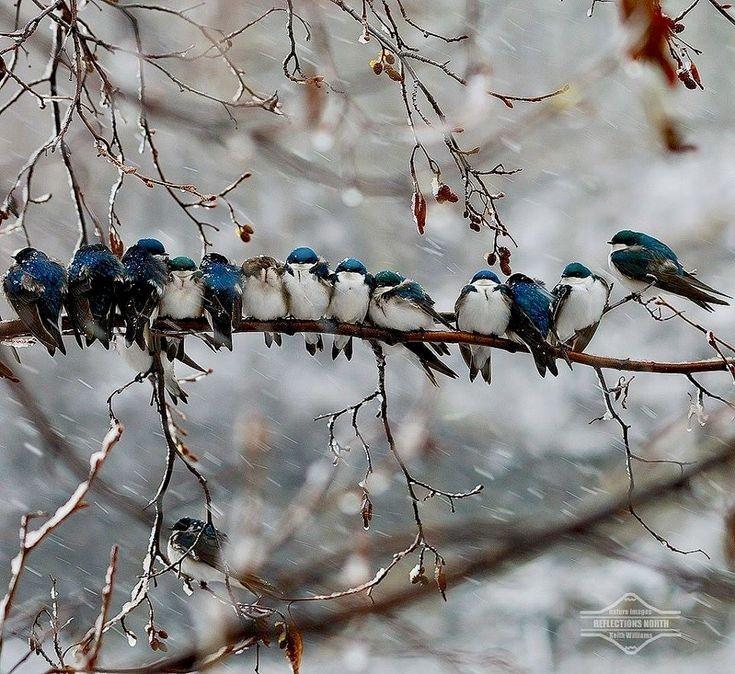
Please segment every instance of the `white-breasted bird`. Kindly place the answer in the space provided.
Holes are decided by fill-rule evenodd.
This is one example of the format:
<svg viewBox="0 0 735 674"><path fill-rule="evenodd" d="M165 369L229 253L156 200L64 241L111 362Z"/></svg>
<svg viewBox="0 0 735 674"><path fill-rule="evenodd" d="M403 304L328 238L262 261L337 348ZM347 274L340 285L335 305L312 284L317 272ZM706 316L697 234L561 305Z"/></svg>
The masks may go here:
<svg viewBox="0 0 735 674"><path fill-rule="evenodd" d="M328 310L327 316L341 322L357 324L362 323L367 315L370 299L373 279L362 262L355 258L345 258L337 266L332 276L333 280L333 291ZM344 352L346 359L351 361L353 340L351 336L343 335L335 335L332 348L332 356L335 360L340 352Z"/></svg>
<svg viewBox="0 0 735 674"><path fill-rule="evenodd" d="M433 300L416 281L411 280L394 271L384 270L374 276L374 287L369 306L368 316L373 323L380 327L399 331L432 330L437 322L454 329L450 323L435 311ZM445 343L406 342L400 345L381 345L385 353L398 350L408 356L410 360L420 367L434 386L439 386L434 372L442 374L451 378L456 378L457 374L437 357L432 348L440 355L448 355L449 351Z"/></svg>
<svg viewBox="0 0 735 674"><path fill-rule="evenodd" d="M324 260L319 258L315 251L307 247L298 247L291 252L286 261L283 282L288 304L288 311L290 316L295 319L308 320L318 320L324 317L327 311L333 290L328 263ZM323 341L320 333L305 333L304 337L306 349L311 355L315 355L316 351L323 349Z"/></svg>
<svg viewBox="0 0 735 674"><path fill-rule="evenodd" d="M561 343L576 352L582 352L590 342L599 324L608 301L611 289L610 283L604 278L591 272L587 267L577 262L567 264L563 271L560 280L552 291L554 298L552 308L553 316L552 333Z"/></svg>
<svg viewBox="0 0 735 674"><path fill-rule="evenodd" d="M288 308L283 281L283 276L285 271L283 262L269 256L262 255L248 258L242 265L243 283L243 315L256 320L269 321L284 318L288 315ZM282 343L281 333L264 332L265 345L269 348L274 341L280 347Z"/></svg>
<svg viewBox="0 0 735 674"><path fill-rule="evenodd" d="M501 282L497 275L491 270L481 270L474 275L469 284L464 286L455 304L455 313L458 330L492 336L503 336L508 326L511 314L512 296L509 288ZM459 343L460 352L469 369L469 379L473 382L479 371L486 383L491 384L491 347Z"/></svg>

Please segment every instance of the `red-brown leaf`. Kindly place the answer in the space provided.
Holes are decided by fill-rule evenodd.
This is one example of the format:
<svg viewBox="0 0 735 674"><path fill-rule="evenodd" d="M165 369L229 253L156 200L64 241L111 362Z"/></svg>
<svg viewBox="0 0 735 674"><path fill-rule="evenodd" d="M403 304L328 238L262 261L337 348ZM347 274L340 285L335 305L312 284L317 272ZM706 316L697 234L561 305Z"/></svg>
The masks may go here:
<svg viewBox="0 0 735 674"><path fill-rule="evenodd" d="M420 235L424 234L426 222L427 210L427 203L422 193L417 190L412 194L412 204L411 202L413 217L418 231Z"/></svg>
<svg viewBox="0 0 735 674"><path fill-rule="evenodd" d="M284 650L286 656L290 663L293 674L299 674L303 651L303 640L299 632L293 623L278 622L275 626L281 629L278 639L279 647Z"/></svg>
<svg viewBox="0 0 735 674"><path fill-rule="evenodd" d="M110 244L110 248L114 255L118 258L122 258L124 250L124 245L115 228L110 226L109 234Z"/></svg>

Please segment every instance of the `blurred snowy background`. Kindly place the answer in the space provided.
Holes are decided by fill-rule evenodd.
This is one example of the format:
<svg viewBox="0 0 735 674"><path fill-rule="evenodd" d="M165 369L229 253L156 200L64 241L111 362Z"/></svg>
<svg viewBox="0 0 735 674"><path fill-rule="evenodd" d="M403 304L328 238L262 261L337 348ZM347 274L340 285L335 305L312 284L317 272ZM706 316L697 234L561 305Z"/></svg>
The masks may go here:
<svg viewBox="0 0 735 674"><path fill-rule="evenodd" d="M404 3L417 22L445 34L476 33L469 57L483 67L464 88L428 68L422 70L467 147L481 146L474 163L524 170L492 184L508 196L499 203L503 219L518 242L512 267L554 285L564 264L577 260L605 273L608 240L620 228L640 229L665 240L713 286L733 293L735 186L735 43L733 29L705 2L687 17L685 38L704 52L697 59L705 90L667 89L648 67L626 62L616 6L598 3L590 19L587 2L481 1L479 21L467 27L465 2ZM412 145L397 85L369 70L377 45L358 43L359 25L328 2L302 3L315 37L304 47L302 28L295 27L304 69L331 81L308 104L303 86L285 81L280 64L288 49L282 12L266 20L234 43L232 53L261 92L279 90L283 117L257 110L238 111L236 126L220 107L179 91L149 67L149 97L166 109L150 119L170 179L215 192L247 169L254 174L231 196L241 219L256 227L252 243L241 243L222 208L213 217L222 230L211 235L216 249L237 260L263 252L283 258L295 245L310 245L334 263L346 256L361 257L372 271L392 267L422 282L443 310L451 310L460 288L483 265L490 238L468 230L458 205L430 203L426 235L419 237L411 218L408 161ZM661 546L624 512L597 532L635 559L612 557L598 540L573 538L449 588L447 605L437 594L333 635L305 638L304 672L608 672L734 671L734 609L725 601L677 582L670 570L728 569L722 544L733 484L730 466L641 511L650 525L680 548L703 548L712 557L677 555ZM336 470L331 465L325 425L312 418L356 401L374 389L375 369L370 349L358 344L351 363L306 355L300 337L287 338L282 349L266 350L260 334L237 336L235 352L215 354L191 340L191 355L215 373L187 387L186 438L211 486L220 526L233 536L270 533L305 480L320 480L334 470L334 481L321 509L265 567L267 572L318 561L347 545L354 549L308 590L331 591L368 578L399 548L385 538L411 529L410 505L377 423L368 411L363 427L379 466L370 487L376 512L369 532L362 532L359 510L363 456L356 446ZM458 503L455 515L438 498L423 505L426 521L434 526L479 520L498 527L565 521L625 488L627 481L618 427L612 422L588 424L605 411L592 369L579 366L542 381L529 358L496 352L492 387L470 383L456 349L450 360L462 377L435 390L409 362L390 362L388 383L399 448L421 478L454 491L484 482L482 495ZM68 640L84 632L96 614L110 545L121 543L121 562L113 605L120 606L140 570L148 529L96 491L88 509L73 518L30 559L10 625L19 635L6 646L6 665L24 654L29 618L48 599L49 575L57 576ZM132 375L118 355L95 347L81 352L70 344L69 355L51 360L42 348L25 349L19 373L60 436L84 463L108 428L105 398ZM0 409L0 585L6 582L23 512L56 509L79 481L54 455L9 384ZM701 459L735 438L731 413L708 402L709 424L687 431L690 383L682 376L636 375L627 405L634 449L649 458ZM116 411L127 430L105 466L102 478L142 508L152 496L164 465L165 447L147 387L137 385L117 400ZM702 336L680 322L656 323L636 304L610 314L588 349L595 354L686 361L713 355ZM604 608L626 592L635 592L658 608L683 611L687 639L661 639L631 658L602 640L580 638L579 610ZM159 237L172 255L200 256L196 230L163 191L129 179L117 202L126 245L145 234ZM52 154L36 171L36 190L54 194L49 203L32 207L26 223L35 245L68 261L77 237L61 162ZM4 193L27 156L49 136L48 115L27 95L0 118L0 181ZM175 578L165 577L153 594L159 622L169 633L172 652L211 627L208 600L200 593L188 598ZM83 129L68 138L89 205L104 219L114 171L94 151ZM199 37L165 14L146 18L141 33L150 53L185 49ZM207 0L191 14L204 23L231 29L259 15L270 3ZM203 516L200 494L191 476L179 467L166 502L168 524L184 514ZM188 80L229 95L231 84L219 63L199 61L169 66ZM124 667L152 659L143 638L133 650L119 632L107 639L104 664ZM654 120L661 110L676 119L693 152L670 153L663 146ZM130 45L129 26L108 8L86 6L110 41ZM460 44L428 40L428 54L464 73L469 52ZM569 81L572 90L558 99L508 108L484 90L527 96L549 92ZM726 338L732 335L733 308L709 314L688 306L689 314ZM116 54L113 75L122 88L135 92L135 57ZM462 189L437 136L423 135L456 192ZM721 373L700 377L711 390L730 397L733 382ZM23 240L15 233L0 239L2 269ZM288 665L273 644L260 671L287 671ZM136 138L134 98L124 112L126 139ZM440 544L449 566L467 551L450 541ZM408 582L409 560L385 584L392 589ZM247 653L222 666L224 672L253 666ZM40 67L47 26L41 28L39 52L20 59ZM44 671L44 662L32 658L19 671ZM128 160L150 170L149 157L130 154ZM351 440L347 424L337 430L342 441ZM431 174L418 175L428 195ZM666 2L671 15L686 3ZM663 466L659 474L670 477L676 466ZM6 26L12 15L6 6L0 17ZM345 95L355 109L344 115Z"/></svg>

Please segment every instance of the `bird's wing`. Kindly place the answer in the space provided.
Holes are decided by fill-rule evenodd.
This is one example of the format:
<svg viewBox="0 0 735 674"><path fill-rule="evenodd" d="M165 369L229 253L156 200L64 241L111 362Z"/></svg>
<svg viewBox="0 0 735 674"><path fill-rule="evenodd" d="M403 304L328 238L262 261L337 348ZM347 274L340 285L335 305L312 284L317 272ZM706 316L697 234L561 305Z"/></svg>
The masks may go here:
<svg viewBox="0 0 735 674"><path fill-rule="evenodd" d="M58 333L58 329L54 331L52 327L45 321L41 317L37 303L34 301L26 302L22 301L11 302L19 317L22 322L41 343L48 348L56 348L61 338Z"/></svg>
<svg viewBox="0 0 735 674"><path fill-rule="evenodd" d="M586 347L589 343L597 330L599 323L599 321L581 330L578 330L576 333L568 343L572 351L579 353L583 352Z"/></svg>
<svg viewBox="0 0 735 674"><path fill-rule="evenodd" d="M473 292L477 292L477 288L471 284L468 284L463 287L458 298L455 303L454 309L455 317L458 315L469 293Z"/></svg>
<svg viewBox="0 0 735 674"><path fill-rule="evenodd" d="M552 305L552 325L556 325L560 313L563 307L572 291L572 287L567 284L560 283L553 289L552 294L554 298Z"/></svg>
<svg viewBox="0 0 735 674"><path fill-rule="evenodd" d="M715 295L727 296L700 281L683 269L680 264L649 249L637 248L617 251L611 254L611 261L625 275L641 281L655 281L655 285L662 290L685 297L706 310L711 311L709 304L729 305L726 301Z"/></svg>

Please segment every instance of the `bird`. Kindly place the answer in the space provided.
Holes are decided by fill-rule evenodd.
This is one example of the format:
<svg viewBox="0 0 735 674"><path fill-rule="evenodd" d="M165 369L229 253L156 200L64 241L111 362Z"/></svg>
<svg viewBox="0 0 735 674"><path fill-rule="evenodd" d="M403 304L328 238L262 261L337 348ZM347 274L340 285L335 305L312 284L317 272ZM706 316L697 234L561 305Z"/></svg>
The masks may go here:
<svg viewBox="0 0 735 674"><path fill-rule="evenodd" d="M160 241L150 238L142 238L125 252L122 258L126 273L124 297L120 307L126 327L125 338L128 347L135 341L142 350L146 349L144 329L156 317L160 301L163 295L168 276L168 259L164 246Z"/></svg>
<svg viewBox="0 0 735 674"><path fill-rule="evenodd" d="M243 283L243 314L255 320L268 321L285 318L288 313L288 309L283 281L284 269L284 263L270 256L260 255L245 260L242 265ZM270 348L274 341L280 347L283 339L280 333L264 332L265 345Z"/></svg>
<svg viewBox="0 0 735 674"><path fill-rule="evenodd" d="M368 315L372 323L379 327L400 331L431 330L438 321L451 329L455 328L433 309L434 303L418 282L406 278L398 272L383 269L374 276L374 287L369 306ZM428 378L434 386L439 386L434 372L456 379L457 374L437 357L425 342L407 342L397 347L404 353L408 350L409 359L422 368ZM431 343L431 347L440 355L448 355L449 351L445 343ZM383 348L385 352L395 350L387 344Z"/></svg>
<svg viewBox="0 0 735 674"><path fill-rule="evenodd" d="M552 308L553 317L552 332L558 342L576 352L582 352L590 342L597 329L606 307L611 290L611 284L604 278L591 272L589 268L578 262L574 262L567 265L563 271L560 280L551 292L554 297Z"/></svg>
<svg viewBox="0 0 735 674"><path fill-rule="evenodd" d="M184 256L178 256L169 261L169 276L160 305L159 316L171 318L175 320L195 319L201 317L203 312L203 287L201 281L202 273L191 258Z"/></svg>
<svg viewBox="0 0 735 674"><path fill-rule="evenodd" d="M214 348L218 350L223 346L232 352L232 329L240 322L242 315L242 273L240 267L230 264L226 257L217 253L208 253L202 259L200 266L202 274L201 280L203 287L203 301L204 309L212 328Z"/></svg>
<svg viewBox="0 0 735 674"><path fill-rule="evenodd" d="M611 249L608 260L611 271L628 287L637 292L654 287L666 292L686 298L707 311L713 311L711 304L726 306L730 304L722 298L732 299L732 297L709 286L696 278L694 272L687 272L672 249L657 239L644 233L621 229L609 242Z"/></svg>
<svg viewBox="0 0 735 674"><path fill-rule="evenodd" d="M512 295L507 285L503 284L494 272L486 269L478 271L472 278L469 284L464 286L455 304L455 313L458 330L493 336L502 336L508 327L511 313ZM459 343L460 352L469 369L469 379L473 382L479 371L486 383L491 384L491 347Z"/></svg>
<svg viewBox="0 0 735 674"><path fill-rule="evenodd" d="M67 288L67 274L63 266L50 258L43 252L31 247L27 247L17 251L13 256L15 262L3 277L3 290L10 304L18 315L21 321L34 337L45 346L52 357L57 350L66 354L59 323L61 311L66 298Z"/></svg>
<svg viewBox="0 0 735 674"><path fill-rule="evenodd" d="M295 319L308 320L319 320L326 314L330 301L333 288L331 283L328 263L319 257L313 249L306 247L298 247L291 252L286 260L283 282L288 304L288 311L290 316ZM320 333L304 333L305 346L310 355L315 355L317 350L321 351L323 347L323 341Z"/></svg>
<svg viewBox="0 0 735 674"><path fill-rule="evenodd" d="M101 243L80 246L75 253L67 269L68 287L66 310L72 325L78 344L82 347L82 336L85 336L86 345L89 346L98 339L105 349L109 349L118 304L122 299L125 286L126 270L122 263L107 246Z"/></svg>
<svg viewBox="0 0 735 674"><path fill-rule="evenodd" d="M161 319L169 318L175 320L188 320L201 318L203 311L203 286L201 281L202 273L192 259L186 256L178 256L169 261L169 275L160 304L159 315ZM170 360L177 358L183 362L202 371L201 367L189 359L184 350L184 337L179 338L167 336L161 339L162 349Z"/></svg>
<svg viewBox="0 0 735 674"><path fill-rule="evenodd" d="M283 593L267 581L251 573L240 573L235 569L228 569L226 565L226 554L229 548L229 539L226 534L218 530L210 523L191 517L182 517L172 527L167 546L167 554L169 561L179 574L202 583L216 582L225 583L228 579L233 586L237 585L259 597L265 595L275 598L283 598Z"/></svg>
<svg viewBox="0 0 735 674"><path fill-rule="evenodd" d="M346 258L337 265L332 276L333 291L327 314L331 318L341 322L350 323L362 323L365 319L368 311L373 282L372 276L368 272L364 264L356 258ZM343 351L347 360L351 360L353 351L352 344L352 337L345 335L335 335L332 348L332 358L336 359Z"/></svg>
<svg viewBox="0 0 735 674"><path fill-rule="evenodd" d="M532 354L539 374L544 378L547 370L555 376L559 375L554 353L547 341L552 325L552 307L553 297L546 289L543 284L520 273L515 273L508 278L506 282L511 291L512 300L510 320L506 334L512 340L525 345Z"/></svg>
<svg viewBox="0 0 735 674"><path fill-rule="evenodd" d="M162 348L160 339L153 336L148 325L144 323L143 332L144 347L139 346L138 341L134 341L129 345L117 335L114 341L115 347L129 366L137 373L143 376L153 374L154 354ZM165 390L176 405L180 399L183 403L188 403L188 396L180 386L175 374L173 361L165 356L160 358Z"/></svg>

